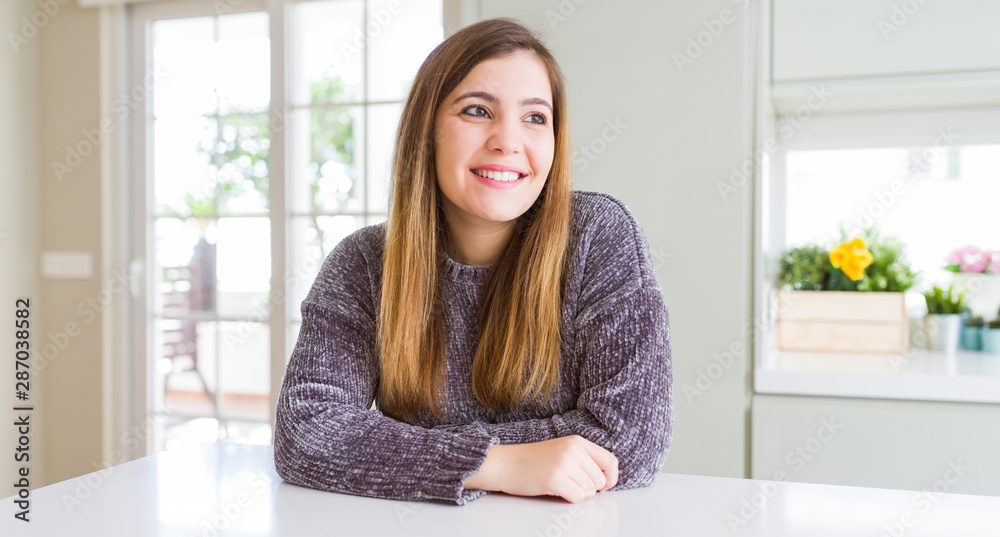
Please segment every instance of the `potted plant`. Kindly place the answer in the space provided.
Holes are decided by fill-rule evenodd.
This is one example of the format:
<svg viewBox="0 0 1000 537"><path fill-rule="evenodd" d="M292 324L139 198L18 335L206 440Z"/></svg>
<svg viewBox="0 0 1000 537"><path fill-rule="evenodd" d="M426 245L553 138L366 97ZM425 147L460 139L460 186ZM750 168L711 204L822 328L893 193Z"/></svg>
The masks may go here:
<svg viewBox="0 0 1000 537"><path fill-rule="evenodd" d="M944 268L953 273L952 282L956 290L967 290L966 303L974 313L987 315L1000 305L1000 250L991 250L981 249L975 246L968 245L952 251L947 258Z"/></svg>
<svg viewBox="0 0 1000 537"><path fill-rule="evenodd" d="M987 328L982 331L982 351L989 353L1000 354L1000 315L998 318L989 322Z"/></svg>
<svg viewBox="0 0 1000 537"><path fill-rule="evenodd" d="M864 229L861 236L849 237L842 228L840 242L832 247L816 244L809 244L788 249L781 255L778 279L778 347L784 350L825 351L884 353L903 353L908 345L908 324L903 293L915 284L917 276L909 267L904 255L904 243L893 237L881 237L875 229Z"/></svg>
<svg viewBox="0 0 1000 537"><path fill-rule="evenodd" d="M963 349L977 351L981 349L982 345L982 332L985 325L984 319L981 315L966 319L965 325L962 331L962 336L961 340Z"/></svg>
<svg viewBox="0 0 1000 537"><path fill-rule="evenodd" d="M949 286L946 294L942 288L936 286L923 294L928 308L928 313L924 321L930 349L947 352L954 352L958 350L961 336L962 322L962 311L965 306L965 290L955 296L953 286Z"/></svg>

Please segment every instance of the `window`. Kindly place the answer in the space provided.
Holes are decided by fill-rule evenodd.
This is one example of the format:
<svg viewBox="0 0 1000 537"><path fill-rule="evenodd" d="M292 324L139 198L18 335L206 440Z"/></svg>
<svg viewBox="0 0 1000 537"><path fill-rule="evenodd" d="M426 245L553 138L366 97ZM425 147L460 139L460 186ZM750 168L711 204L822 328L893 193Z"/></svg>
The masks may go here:
<svg viewBox="0 0 1000 537"><path fill-rule="evenodd" d="M912 321L923 315L924 302L919 293L933 285L948 286L955 276L943 268L950 251L969 244L986 249L1000 249L1000 236L996 232L996 201L1000 196L1000 107L957 107L902 110L877 110L814 114L793 135L784 139L762 168L761 238L762 270L756 282L761 308L759 325L768 329L760 334L758 351L763 358L773 354L776 343L772 322L778 305L773 294L779 255L785 248L811 243L832 244L839 238L841 226L849 233L872 225L882 233L899 237L906 245L906 256L919 277L918 285L908 293L906 302Z"/></svg>
<svg viewBox="0 0 1000 537"><path fill-rule="evenodd" d="M146 179L135 186L133 251L144 253L146 291L139 296L136 310L146 314L136 322L136 355L145 357L143 395L148 419L157 425L146 446L150 453L193 441L270 442L273 411L283 371L299 330L299 307L325 257L342 238L359 228L385 220L390 157L402 104L418 66L443 37L441 0L394 2L379 0L337 0L281 3L245 0L241 2L161 2L133 7L133 83L147 73L156 75L151 98L133 125L136 129L133 174Z"/></svg>
<svg viewBox="0 0 1000 537"><path fill-rule="evenodd" d="M1000 197L1000 144L974 145L949 144L942 138L938 144L929 147L906 146L851 149L822 149L789 151L785 158L786 193L785 242L790 245L837 239L834 233L843 225L848 231L874 225L882 232L899 237L907 246L907 257L925 284L948 284L952 274L943 269L947 255L954 249L969 244L995 249L1000 248L1000 236L997 232L996 204Z"/></svg>

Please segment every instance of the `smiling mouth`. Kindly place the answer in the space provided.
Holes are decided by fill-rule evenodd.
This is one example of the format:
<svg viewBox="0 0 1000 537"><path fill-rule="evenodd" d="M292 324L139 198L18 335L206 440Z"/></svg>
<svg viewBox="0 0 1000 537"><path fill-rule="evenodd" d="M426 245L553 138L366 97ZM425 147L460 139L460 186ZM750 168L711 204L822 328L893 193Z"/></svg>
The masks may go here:
<svg viewBox="0 0 1000 537"><path fill-rule="evenodd" d="M500 182L514 182L526 176L526 174L520 174L516 172L503 172L487 170L472 169L471 172L479 176Z"/></svg>

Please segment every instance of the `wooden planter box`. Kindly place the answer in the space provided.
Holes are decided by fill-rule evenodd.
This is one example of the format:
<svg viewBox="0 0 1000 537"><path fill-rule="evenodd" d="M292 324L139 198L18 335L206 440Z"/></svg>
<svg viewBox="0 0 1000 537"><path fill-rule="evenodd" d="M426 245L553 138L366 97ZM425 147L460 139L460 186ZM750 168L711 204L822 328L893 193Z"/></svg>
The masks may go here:
<svg viewBox="0 0 1000 537"><path fill-rule="evenodd" d="M849 292L833 291L779 291L777 317L778 347L783 350L872 353L903 353L908 347L908 321L906 313L904 293Z"/></svg>

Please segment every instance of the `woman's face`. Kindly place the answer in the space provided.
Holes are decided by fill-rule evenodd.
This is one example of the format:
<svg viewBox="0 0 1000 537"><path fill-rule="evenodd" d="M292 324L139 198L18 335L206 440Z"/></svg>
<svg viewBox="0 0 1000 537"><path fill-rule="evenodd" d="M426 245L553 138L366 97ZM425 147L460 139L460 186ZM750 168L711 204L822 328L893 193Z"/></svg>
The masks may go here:
<svg viewBox="0 0 1000 537"><path fill-rule="evenodd" d="M450 225L481 226L512 221L527 211L537 199L544 185L553 161L554 139L551 85L544 63L531 52L519 51L505 56L488 59L479 63L443 101L435 117L435 147L437 180L445 198L442 202ZM483 177L489 171L493 178Z"/></svg>

